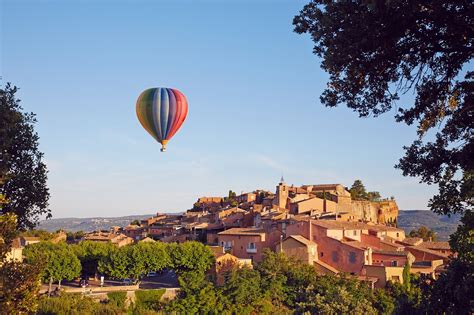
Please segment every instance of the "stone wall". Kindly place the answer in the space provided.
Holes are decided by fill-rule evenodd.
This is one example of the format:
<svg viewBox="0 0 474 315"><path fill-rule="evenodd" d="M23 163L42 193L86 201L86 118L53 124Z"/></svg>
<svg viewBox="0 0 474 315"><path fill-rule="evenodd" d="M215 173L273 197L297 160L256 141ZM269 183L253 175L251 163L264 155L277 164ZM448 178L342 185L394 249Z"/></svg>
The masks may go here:
<svg viewBox="0 0 474 315"><path fill-rule="evenodd" d="M396 222L398 215L398 207L396 201L393 200L387 201L374 202L362 200L352 200L352 213L357 216L360 216L364 221L368 221L372 222L385 224L392 223Z"/></svg>

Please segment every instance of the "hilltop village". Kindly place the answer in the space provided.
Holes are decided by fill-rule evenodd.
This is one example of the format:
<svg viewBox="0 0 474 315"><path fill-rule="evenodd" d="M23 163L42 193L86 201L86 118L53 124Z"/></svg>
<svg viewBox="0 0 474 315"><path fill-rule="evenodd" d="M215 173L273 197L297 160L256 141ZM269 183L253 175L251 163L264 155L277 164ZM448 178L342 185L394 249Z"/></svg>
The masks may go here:
<svg viewBox="0 0 474 315"><path fill-rule="evenodd" d="M405 231L397 227L398 207L394 198L374 201L366 200L354 200L347 188L340 184L311 185L295 186L285 184L283 177L274 192L259 190L238 195L230 191L228 197L200 197L190 209L182 214L158 214L145 220L132 222L126 227L112 227L110 231L97 231L84 234L73 242L87 240L97 242L109 242L119 247L140 242L152 242L181 243L192 240L202 242L210 247L216 259L214 271L216 279L221 282L227 269L245 265L250 267L262 261L265 249L280 252L314 266L316 271L327 274L347 273L370 283L372 287L384 287L388 280L403 283L403 269L409 264L411 273L427 274L434 278L442 271L452 253L447 242L424 241L420 238L405 237ZM24 237L18 241L18 248L40 241L33 237ZM56 236L66 240L65 232Z"/></svg>
<svg viewBox="0 0 474 315"><path fill-rule="evenodd" d="M190 240L196 240L211 246L217 259L234 261L238 265L251 265L262 261L264 249L281 252L313 265L318 272L335 274L343 272L356 276L371 283L373 287L384 287L387 280L403 282L402 274L405 265L411 265L410 272L428 274L435 278L446 262L451 251L447 242L424 242L421 238L407 238L404 231L396 227L398 212L398 207L395 200L370 201L366 200L353 200L349 191L341 184L291 186L284 183L283 178L274 192L259 190L238 195L231 192L228 197L200 197L191 209L180 215L160 214L122 228L116 226L110 231L99 231L86 234L82 239L103 242L111 242L121 246L136 242L152 242L156 240L164 242L184 242Z"/></svg>

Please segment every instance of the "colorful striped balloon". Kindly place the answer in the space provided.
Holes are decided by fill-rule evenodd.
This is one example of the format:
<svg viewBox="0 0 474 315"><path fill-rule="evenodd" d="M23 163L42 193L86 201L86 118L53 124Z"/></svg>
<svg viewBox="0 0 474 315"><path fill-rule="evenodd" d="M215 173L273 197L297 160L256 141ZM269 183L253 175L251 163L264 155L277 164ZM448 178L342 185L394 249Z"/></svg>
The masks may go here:
<svg viewBox="0 0 474 315"><path fill-rule="evenodd" d="M162 145L161 152L166 151L166 146L168 142L180 128L186 118L188 111L188 106L186 98L181 92L176 89L166 88L151 88L142 92L137 100L136 109L138 119L145 130Z"/></svg>

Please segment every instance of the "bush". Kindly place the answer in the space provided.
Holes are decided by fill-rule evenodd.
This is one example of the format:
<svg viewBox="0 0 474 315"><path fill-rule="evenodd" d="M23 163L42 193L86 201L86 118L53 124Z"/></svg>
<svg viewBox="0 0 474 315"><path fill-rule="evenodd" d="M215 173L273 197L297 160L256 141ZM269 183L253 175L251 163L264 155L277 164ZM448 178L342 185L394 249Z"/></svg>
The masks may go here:
<svg viewBox="0 0 474 315"><path fill-rule="evenodd" d="M111 292L107 293L108 300L108 304L123 309L125 306L125 304L127 292Z"/></svg>
<svg viewBox="0 0 474 315"><path fill-rule="evenodd" d="M58 297L43 297L39 299L37 315L48 315L65 314L70 315L93 314L107 315L122 314L122 311L112 305L107 305L101 304L88 297L83 297L79 294L74 294L66 293Z"/></svg>
<svg viewBox="0 0 474 315"><path fill-rule="evenodd" d="M151 310L160 310L162 306L162 303L160 302L161 298L165 292L165 289L158 289L156 290L139 290L135 291L136 301L136 307Z"/></svg>

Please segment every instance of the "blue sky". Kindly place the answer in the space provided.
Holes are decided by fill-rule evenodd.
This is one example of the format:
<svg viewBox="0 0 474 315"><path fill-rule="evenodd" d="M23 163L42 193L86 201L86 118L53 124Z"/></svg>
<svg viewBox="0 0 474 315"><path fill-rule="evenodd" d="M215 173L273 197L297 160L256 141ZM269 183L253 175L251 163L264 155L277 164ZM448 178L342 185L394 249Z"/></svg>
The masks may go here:
<svg viewBox="0 0 474 315"><path fill-rule="evenodd" d="M419 184L417 179L404 177L393 166L403 154L402 146L410 144L416 135L414 129L394 122L393 111L379 118L362 119L345 107L330 109L320 105L319 98L328 77L320 68L320 60L313 55L311 39L292 32L292 19L306 1L20 1L2 0L1 5L1 85L10 81L21 88L18 94L24 108L37 114L36 128L49 170L50 203L54 217L84 217L184 211L201 195L225 195L229 189L240 192L259 188L273 190L282 174L288 184L341 183L349 187L355 179L361 179L369 190L378 190L384 196L395 196L401 209L424 209L436 188ZM170 142L166 153L160 153L160 146L141 127L135 115L135 102L141 91L150 87L175 87L185 94L189 103L189 115L180 131Z"/></svg>

